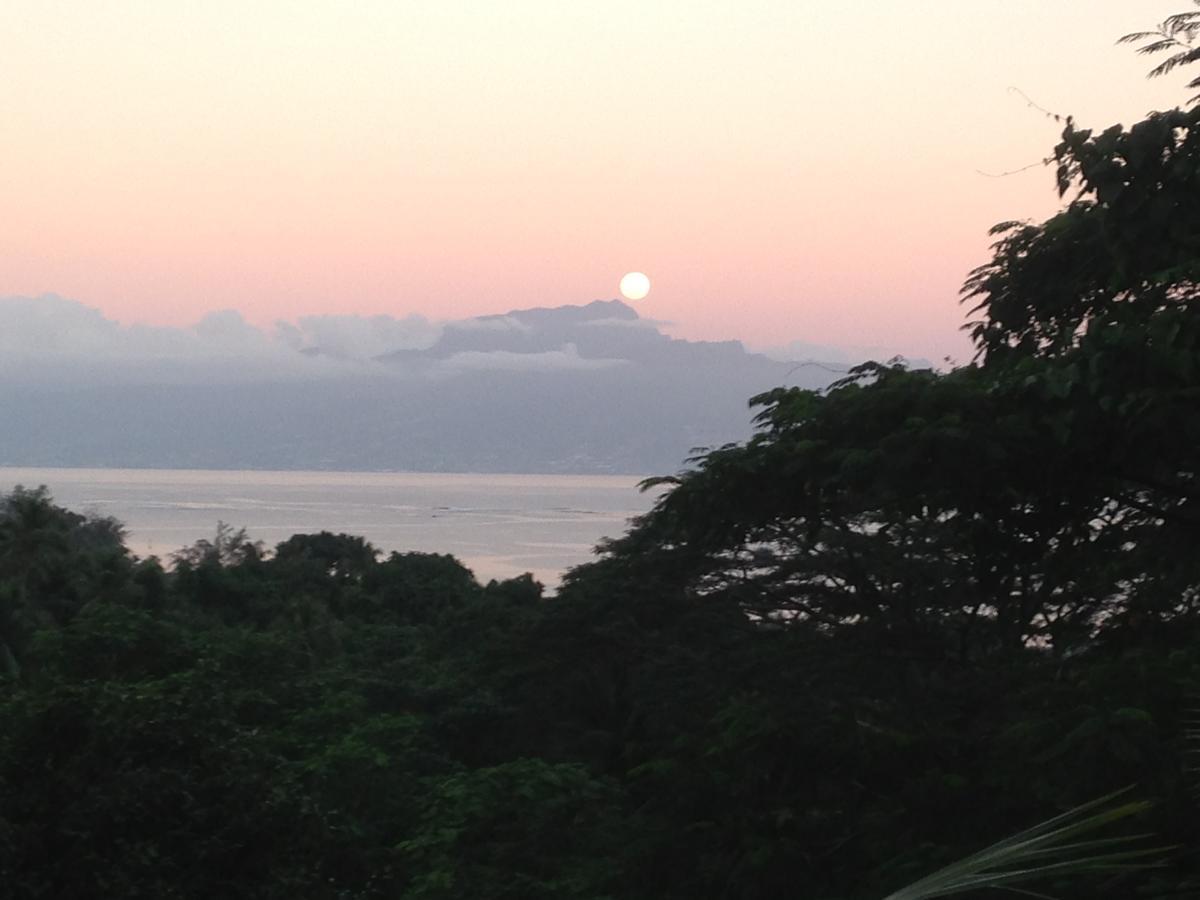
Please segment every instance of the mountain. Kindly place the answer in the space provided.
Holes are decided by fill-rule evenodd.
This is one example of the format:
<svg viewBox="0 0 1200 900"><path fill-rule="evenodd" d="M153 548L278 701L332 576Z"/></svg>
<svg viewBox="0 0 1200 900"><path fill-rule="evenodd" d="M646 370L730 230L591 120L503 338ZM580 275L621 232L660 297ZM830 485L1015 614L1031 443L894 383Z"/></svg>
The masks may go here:
<svg viewBox="0 0 1200 900"><path fill-rule="evenodd" d="M21 356L17 339L0 345L5 361L0 369L0 465L129 467L377 470L651 474L675 471L692 449L747 438L751 432L748 397L780 384L823 387L845 367L798 365L747 352L739 342L698 342L671 338L625 303L615 300L552 308L524 309L432 326L422 323L421 338L365 357L344 341L345 327L325 342L295 337L302 330L283 325L272 338L225 316L186 337L154 335L155 354L141 354L140 338L114 323L95 325L98 334L63 353L58 343ZM0 319L20 333L20 315ZM311 327L304 334L329 335L331 330ZM395 320L376 324L398 334ZM49 334L43 314L38 328ZM120 351L104 349L116 340Z"/></svg>

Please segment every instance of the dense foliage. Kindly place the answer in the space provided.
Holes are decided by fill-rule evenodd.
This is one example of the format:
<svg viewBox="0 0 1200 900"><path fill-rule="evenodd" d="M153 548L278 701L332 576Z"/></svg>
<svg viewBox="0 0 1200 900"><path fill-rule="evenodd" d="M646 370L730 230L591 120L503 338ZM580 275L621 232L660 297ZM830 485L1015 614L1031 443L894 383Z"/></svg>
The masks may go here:
<svg viewBox="0 0 1200 900"><path fill-rule="evenodd" d="M967 280L977 360L947 373L868 363L824 393L784 388L759 396L756 437L697 456L649 512L548 598L530 577L481 585L452 557L378 552L360 537L298 534L270 552L229 528L178 554L169 567L128 554L118 524L58 508L44 491L18 488L0 499L0 880L12 898L158 897L673 898L877 898L1003 835L1126 785L1151 806L1139 826L1166 847L1161 869L1047 878L1041 889L1063 897L1195 896L1200 886L1194 720L1200 688L1200 113L1175 110L1096 134L1069 122L1055 156L1065 208L1047 222L1002 225L992 259Z"/></svg>
<svg viewBox="0 0 1200 900"><path fill-rule="evenodd" d="M615 556L582 573L551 601L527 578L481 586L451 557L399 553L382 560L362 539L328 534L295 536L270 555L228 530L180 555L173 572L126 555L115 527L56 508L42 492L17 490L7 498L3 537L7 643L20 666L0 701L0 877L13 897L741 897L875 897L999 835L1125 783L1156 803L1147 824L1167 842L1183 842L1200 821L1188 793L1182 730L1200 678L1200 648L1189 619L1166 637L1120 629L1067 661L1033 647L946 653L931 615L925 642L863 628L762 627L711 595L699 597L670 576L632 578ZM1097 893L1113 897L1143 875L1125 875ZM1169 877L1184 880L1194 863L1186 850Z"/></svg>

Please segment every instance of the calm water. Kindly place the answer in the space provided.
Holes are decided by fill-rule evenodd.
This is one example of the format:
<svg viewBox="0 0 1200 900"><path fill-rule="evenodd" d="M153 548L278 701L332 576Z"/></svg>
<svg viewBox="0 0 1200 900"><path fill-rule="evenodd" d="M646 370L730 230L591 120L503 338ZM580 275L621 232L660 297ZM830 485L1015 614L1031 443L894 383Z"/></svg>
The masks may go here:
<svg viewBox="0 0 1200 900"><path fill-rule="evenodd" d="M364 536L382 550L452 553L483 579L512 577L527 571L551 587L567 567L586 561L598 540L623 533L628 519L648 509L654 496L636 491L636 476L559 476L379 473L0 468L0 493L20 484L30 487L45 484L61 506L118 518L128 527L128 547L139 555L166 555L199 539L213 537L218 520L247 529L250 537L271 546L296 533L325 530Z"/></svg>

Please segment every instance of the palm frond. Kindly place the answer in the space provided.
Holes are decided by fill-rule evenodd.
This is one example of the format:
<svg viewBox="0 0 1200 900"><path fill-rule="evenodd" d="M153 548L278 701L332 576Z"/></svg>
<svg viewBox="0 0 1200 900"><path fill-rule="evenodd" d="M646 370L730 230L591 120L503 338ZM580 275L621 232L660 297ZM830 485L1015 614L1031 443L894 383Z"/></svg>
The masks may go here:
<svg viewBox="0 0 1200 900"><path fill-rule="evenodd" d="M1159 77L1167 74L1178 66L1188 62L1189 53L1179 53L1167 59L1158 66L1151 70L1147 77Z"/></svg>
<svg viewBox="0 0 1200 900"><path fill-rule="evenodd" d="M1192 12L1187 12L1168 16L1163 23L1163 28L1170 32L1176 32L1200 28L1200 13Z"/></svg>
<svg viewBox="0 0 1200 900"><path fill-rule="evenodd" d="M1019 890L1016 885L1056 876L1092 873L1110 873L1158 866L1165 849L1139 846L1148 835L1121 835L1112 837L1079 839L1112 823L1142 813L1150 805L1143 801L1113 802L1131 790L1127 788L1073 809L996 843L981 851L949 865L889 895L885 900L925 900L987 888Z"/></svg>
<svg viewBox="0 0 1200 900"><path fill-rule="evenodd" d="M1139 48L1136 52L1140 55L1148 55L1157 53L1170 48L1180 46L1179 42L1172 38L1158 40Z"/></svg>
<svg viewBox="0 0 1200 900"><path fill-rule="evenodd" d="M1143 40L1155 38L1164 38L1162 31L1146 31L1144 32L1136 32L1124 35L1117 40L1117 44L1131 43Z"/></svg>

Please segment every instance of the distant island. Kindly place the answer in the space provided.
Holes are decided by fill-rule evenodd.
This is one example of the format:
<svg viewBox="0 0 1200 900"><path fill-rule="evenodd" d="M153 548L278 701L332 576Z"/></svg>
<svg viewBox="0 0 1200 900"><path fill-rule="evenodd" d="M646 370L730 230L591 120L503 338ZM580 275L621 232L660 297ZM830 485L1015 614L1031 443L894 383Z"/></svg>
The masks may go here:
<svg viewBox="0 0 1200 900"><path fill-rule="evenodd" d="M0 385L0 465L29 466L554 473L654 473L674 470L689 450L746 439L752 432L747 398L776 386L824 387L848 369L847 364L780 360L747 351L738 341L704 342L675 339L620 300L521 310L440 324L419 318L324 316L280 324L272 336L253 328L233 312L214 313L191 329L124 327L71 300L49 296L1 300Z"/></svg>

